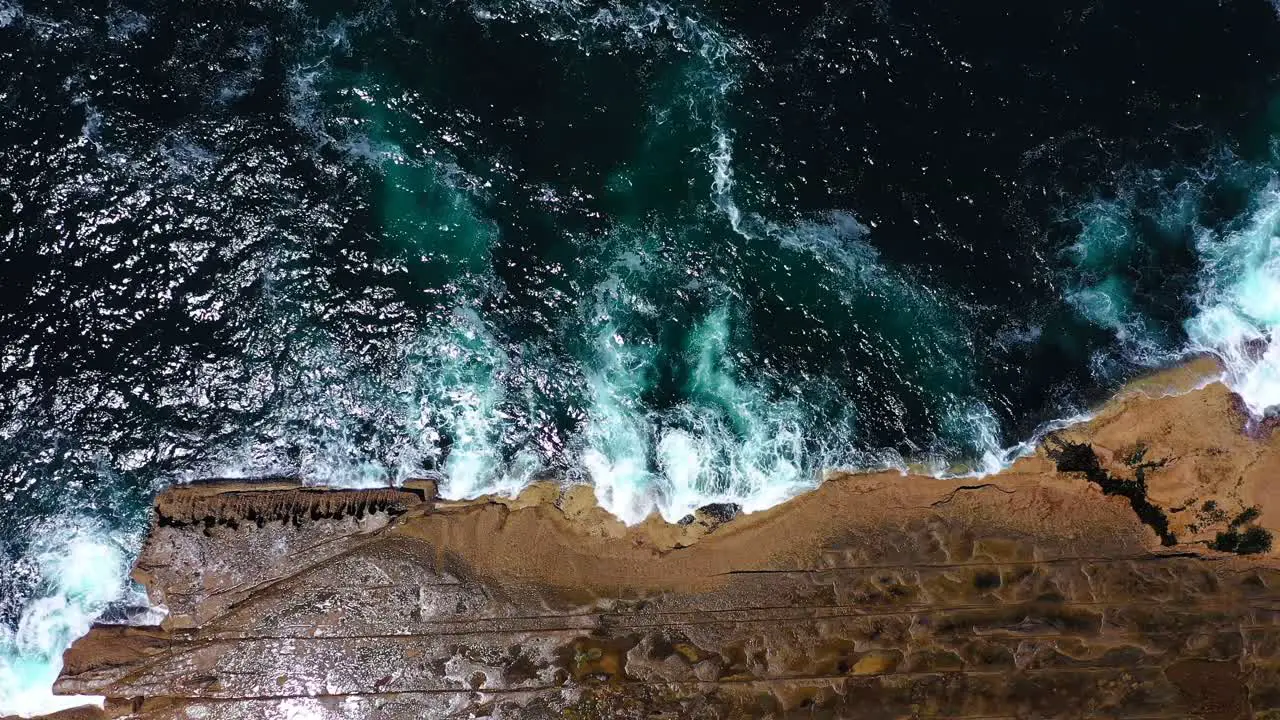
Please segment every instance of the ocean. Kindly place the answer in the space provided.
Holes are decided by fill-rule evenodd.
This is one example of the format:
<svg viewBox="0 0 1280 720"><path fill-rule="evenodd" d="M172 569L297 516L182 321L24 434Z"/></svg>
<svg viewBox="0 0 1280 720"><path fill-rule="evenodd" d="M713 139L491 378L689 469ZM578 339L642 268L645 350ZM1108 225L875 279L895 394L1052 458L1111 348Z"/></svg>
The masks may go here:
<svg viewBox="0 0 1280 720"><path fill-rule="evenodd" d="M0 633L0 714L48 710L63 649L95 621L149 623L158 615L127 577L158 489L194 479L299 476L317 485L375 486L434 476L450 499L513 493L536 479L592 484L603 506L629 523L657 512L672 522L713 501L761 510L815 486L826 469L912 468L937 475L994 473L1030 448L1041 432L1081 414L1133 376L1205 352L1223 359L1226 380L1260 416L1280 398L1280 102L1280 6L1261 0L934 3L930 0L779 3L549 0L208 0L0 0Z"/></svg>

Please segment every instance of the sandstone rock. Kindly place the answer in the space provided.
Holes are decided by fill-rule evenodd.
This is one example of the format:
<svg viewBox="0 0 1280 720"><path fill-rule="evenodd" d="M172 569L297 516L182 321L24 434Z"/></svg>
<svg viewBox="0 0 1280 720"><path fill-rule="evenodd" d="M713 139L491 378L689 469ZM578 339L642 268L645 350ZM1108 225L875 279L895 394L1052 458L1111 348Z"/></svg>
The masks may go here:
<svg viewBox="0 0 1280 720"><path fill-rule="evenodd" d="M162 628L96 628L68 651L58 692L106 695L105 717L155 720L185 718L845 718L1250 718L1280 708L1280 563L1273 552L1247 556L1213 551L1208 545L1248 507L1260 507L1242 526L1277 530L1273 482L1280 442L1249 429L1219 384L1174 397L1158 391L1182 380L1177 375L1148 380L1002 474L982 479L944 480L893 473L833 475L816 490L766 512L726 517L708 511L683 527L652 519L628 528L593 506L587 489L537 485L519 499L436 503L432 487L357 493L300 488L182 487L163 492L136 574L172 612ZM1077 447L1086 470L1064 468L1053 447ZM1163 532L1134 509L1143 504L1166 519ZM1201 519L1208 501L1224 509L1220 519Z"/></svg>

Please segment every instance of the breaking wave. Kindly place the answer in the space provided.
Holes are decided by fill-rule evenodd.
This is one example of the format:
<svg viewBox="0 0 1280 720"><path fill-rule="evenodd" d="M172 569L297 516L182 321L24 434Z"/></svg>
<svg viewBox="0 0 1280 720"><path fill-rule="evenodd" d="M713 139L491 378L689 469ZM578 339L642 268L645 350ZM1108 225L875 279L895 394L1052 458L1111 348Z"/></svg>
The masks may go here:
<svg viewBox="0 0 1280 720"><path fill-rule="evenodd" d="M16 627L0 627L0 713L24 715L35 715L91 703L101 704L101 697L52 695L51 689L61 669L63 651L95 622L110 621L142 625L156 624L163 616L163 610L149 607L145 597L128 578L138 534L126 538L108 530L94 517L48 518L37 526L25 556L12 570L28 575L28 589Z"/></svg>
<svg viewBox="0 0 1280 720"><path fill-rule="evenodd" d="M1197 233L1196 247L1205 266L1197 296L1197 313L1185 324L1192 350L1208 351L1222 359L1226 369L1225 380L1242 398L1252 413L1262 415L1280 406L1280 344L1276 341L1280 326L1280 179L1273 173L1254 197L1249 211L1220 230L1204 229Z"/></svg>
<svg viewBox="0 0 1280 720"><path fill-rule="evenodd" d="M1202 165L1134 173L1113 191L1113 197L1084 204L1076 213L1082 231L1069 250L1077 283L1067 297L1086 319L1113 332L1118 343L1110 352L1139 366L1155 367L1197 354L1211 354L1223 362L1223 381L1238 394L1253 415L1262 416L1280 406L1280 350L1275 341L1280 324L1280 160L1273 151L1255 160L1223 148Z"/></svg>

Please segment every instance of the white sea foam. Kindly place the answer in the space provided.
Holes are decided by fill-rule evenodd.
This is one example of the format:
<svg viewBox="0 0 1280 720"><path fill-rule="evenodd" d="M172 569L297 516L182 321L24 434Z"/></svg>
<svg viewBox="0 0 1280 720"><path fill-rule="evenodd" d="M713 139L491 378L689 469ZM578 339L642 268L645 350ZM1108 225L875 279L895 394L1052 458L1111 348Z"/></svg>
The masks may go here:
<svg viewBox="0 0 1280 720"><path fill-rule="evenodd" d="M971 473L979 476L1001 472L1010 462L1011 449L1001 445L998 421L988 405L975 401L953 409L949 415L948 421L953 433L966 438L972 447ZM943 465L935 474L947 475L949 463Z"/></svg>
<svg viewBox="0 0 1280 720"><path fill-rule="evenodd" d="M1191 355L1208 353L1220 358L1225 368L1223 379L1240 396L1251 413L1261 416L1280 405L1280 346L1274 340L1280 325L1280 181L1273 164L1250 164L1225 152L1212 157L1207 164L1171 190L1163 188L1161 174L1136 175L1120 188L1118 199L1089 203L1077 215L1082 230L1069 253L1078 278L1066 297L1082 317L1113 332L1127 362L1150 367L1165 365ZM1185 340L1163 334L1137 303L1130 265L1163 242L1191 236L1198 265L1194 296L1195 312L1184 322ZM1213 204L1210 195L1223 189L1252 195L1247 207L1238 217L1201 219ZM1134 220L1139 217L1163 231L1162 238L1140 230ZM1154 205L1141 205L1135 197L1156 197Z"/></svg>
<svg viewBox="0 0 1280 720"><path fill-rule="evenodd" d="M509 418L502 407L508 400L502 380L509 367L509 358L476 313L459 311L455 315L455 324L447 332L432 339L409 380L411 407L416 409L416 426L424 454L437 462L441 457L441 437L450 437L451 444L441 466L444 477L441 494L452 499L473 498L483 494L515 495L542 469L541 463L531 449L522 449L509 461L505 460L502 449L503 428Z"/></svg>
<svg viewBox="0 0 1280 720"><path fill-rule="evenodd" d="M536 23L540 37L549 42L571 41L581 44L587 51L612 42L622 42L641 47L658 38L673 39L680 50L712 63L720 63L741 51L740 43L722 33L704 18L660 2L644 2L633 4L615 1L589 10L586 3L570 0L474 0L469 7L478 22Z"/></svg>
<svg viewBox="0 0 1280 720"><path fill-rule="evenodd" d="M290 109L289 118L299 128L311 134L320 145L336 142L326 126L327 119L322 108L322 96L324 85L332 71L332 55L350 51L350 35L353 31L369 26L384 15L386 9L384 4L374 4L353 17L339 17L324 26L313 24L308 35L308 52L306 58L295 63L287 74L286 97ZM253 54L263 52L254 46L255 39L244 49L256 64L260 59ZM236 88L233 82L224 92L230 93L226 99L234 99ZM308 22L307 18L300 18L299 22Z"/></svg>
<svg viewBox="0 0 1280 720"><path fill-rule="evenodd" d="M437 329L418 339L408 339L388 375L367 376L354 361L332 346L315 347L298 359L300 365L279 382L292 401L275 404L275 415L262 419L254 440L211 465L192 470L183 480L205 477L246 478L288 475L319 485L350 488L383 487L411 478L443 473L442 495L449 498L472 498L484 493L517 493L540 468L526 453L504 463L501 451L501 430L506 419L501 406L507 398L500 380L508 362L504 351L475 312L459 308ZM363 437L372 426L379 435L373 446ZM391 444L377 444L391 437Z"/></svg>
<svg viewBox="0 0 1280 720"><path fill-rule="evenodd" d="M732 315L728 306L714 310L689 331L681 361L688 375L682 404L666 409L647 408L645 395L654 387L658 340L648 335L642 323L627 323L628 317L644 317L650 310L642 294L631 289L630 282L645 282L646 264L638 261L619 265L627 269L626 278L614 272L598 286L585 341L591 350L581 363L587 378L588 414L576 455L602 506L628 523L636 523L655 512L674 523L707 503L735 503L750 513L777 504L818 483L822 466L849 456L850 448L825 448L812 437L814 419L801 400L802 395L818 396L822 390L812 386L792 397L775 397L761 379L748 379L736 365L730 340Z"/></svg>
<svg viewBox="0 0 1280 720"><path fill-rule="evenodd" d="M654 476L651 470L650 445L653 431L641 397L652 381L654 350L648 339L624 336L610 319L614 312L601 308L596 315L605 319L596 331L592 345L595 357L585 364L592 368L586 375L591 406L581 441L580 457L601 505L626 522L638 522L653 510L658 500L654 493ZM612 277L604 283L611 288L621 288L617 277Z"/></svg>
<svg viewBox="0 0 1280 720"><path fill-rule="evenodd" d="M709 156L712 172L712 198L715 205L726 216L734 232L742 233L742 214L733 197L732 142L727 131L719 130L716 134L713 144L713 149Z"/></svg>
<svg viewBox="0 0 1280 720"><path fill-rule="evenodd" d="M23 16L23 9L21 5L11 0L0 0L0 28L8 27Z"/></svg>
<svg viewBox="0 0 1280 720"><path fill-rule="evenodd" d="M1001 445L988 417L981 410L973 419L975 438L981 449L978 459L971 467L959 469L951 467L936 468L931 474L940 478L981 478L997 474L1009 468L1018 460L1033 455L1048 434L1091 420L1093 412L1081 412L1048 421L1039 425L1028 439L1006 446Z"/></svg>
<svg viewBox="0 0 1280 720"><path fill-rule="evenodd" d="M108 34L113 40L122 41L127 41L137 34L146 32L150 27L150 21L146 16L131 10L121 10L108 17Z"/></svg>
<svg viewBox="0 0 1280 720"><path fill-rule="evenodd" d="M84 119L81 130L82 145L91 146L97 150L101 150L100 136L102 124L102 115L90 102L87 97L82 96L76 99L75 104L84 108Z"/></svg>
<svg viewBox="0 0 1280 720"><path fill-rule="evenodd" d="M602 376L592 379L593 400L581 458L602 507L629 524L638 522L655 511L672 523L709 503L738 503L747 513L770 507L816 484L819 470L808 461L802 430L803 414L787 403L768 404L757 386L739 381L717 369L700 370L725 383L711 390L717 401L690 402L667 412L648 412L640 404L638 396Z"/></svg>
<svg viewBox="0 0 1280 720"><path fill-rule="evenodd" d="M1132 220L1132 198L1094 202L1086 205L1079 211L1080 233L1068 251L1076 274L1066 292L1066 300L1083 317L1095 325L1110 330L1128 361L1150 367L1167 364L1176 360L1179 353L1155 328L1136 303L1132 284L1126 273L1126 262L1142 251L1146 241ZM1167 223L1177 223L1185 209L1176 198L1170 198L1170 204L1157 219Z"/></svg>
<svg viewBox="0 0 1280 720"><path fill-rule="evenodd" d="M1280 345L1275 334L1280 328L1280 179L1274 176L1256 195L1250 213L1221 232L1202 228L1195 243L1202 262L1197 314L1185 324L1192 351L1208 351L1221 358L1226 368L1225 381L1239 394L1252 412L1260 415L1280 405Z"/></svg>
<svg viewBox="0 0 1280 720"><path fill-rule="evenodd" d="M101 698L92 696L53 696L51 688L62 667L62 655L71 642L86 633L93 622L113 603L146 604L127 577L136 538L112 533L94 519L83 517L56 517L44 520L33 531L33 539L17 569L31 573L32 596L26 601L16 629L0 628L0 715L36 715L85 704L101 704ZM133 618L136 624L153 624L159 618L152 612Z"/></svg>

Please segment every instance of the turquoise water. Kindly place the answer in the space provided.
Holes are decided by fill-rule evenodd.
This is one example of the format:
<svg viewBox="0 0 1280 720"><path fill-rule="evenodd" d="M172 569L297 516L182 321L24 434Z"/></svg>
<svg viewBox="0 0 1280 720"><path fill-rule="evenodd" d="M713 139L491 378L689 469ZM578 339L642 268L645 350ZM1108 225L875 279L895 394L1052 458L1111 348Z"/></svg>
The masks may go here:
<svg viewBox="0 0 1280 720"><path fill-rule="evenodd" d="M147 623L156 617L125 579L157 489L196 478L298 476L317 484L372 487L432 475L450 498L514 492L537 478L592 485L604 507L630 523L656 512L673 521L712 501L761 510L816 485L825 469L923 467L936 474L996 472L1052 424L1078 415L1134 374L1204 351L1226 360L1228 381L1259 416L1280 403L1280 352L1270 340L1280 318L1278 16L1268 2L1206 3L788 4L507 1L171 4L122 0L71 3L0 0L0 145L7 171L0 182L0 366L0 712L46 707L62 649L94 620Z"/></svg>

